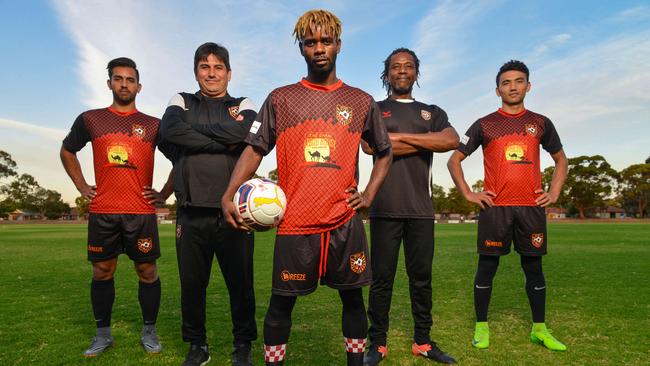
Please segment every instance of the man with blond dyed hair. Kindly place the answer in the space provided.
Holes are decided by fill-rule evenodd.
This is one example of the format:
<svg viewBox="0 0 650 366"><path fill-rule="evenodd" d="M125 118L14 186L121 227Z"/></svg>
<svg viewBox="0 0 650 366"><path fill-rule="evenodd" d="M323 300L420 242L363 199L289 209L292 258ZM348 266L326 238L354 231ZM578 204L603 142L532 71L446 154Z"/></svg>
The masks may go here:
<svg viewBox="0 0 650 366"><path fill-rule="evenodd" d="M369 256L364 228L358 211L369 207L384 179L392 160L391 145L377 106L372 97L359 89L344 84L336 75L336 58L341 46L341 21L333 14L321 9L302 14L296 25L294 34L307 64L308 74L300 82L276 89L267 97L245 141L249 144L238 161L222 200L222 208L225 220L238 229L247 229L231 200L239 185L252 176L264 156L276 147L278 182L287 195L287 208L275 241L272 294L264 325L265 359L267 365L283 365L291 327L291 313L298 297L315 291L319 282L338 291L342 302L342 326L348 365L362 365L367 333L367 320L361 288L370 283L372 276L367 260ZM363 193L358 191L357 162L361 138L367 143L377 155L369 183Z"/></svg>

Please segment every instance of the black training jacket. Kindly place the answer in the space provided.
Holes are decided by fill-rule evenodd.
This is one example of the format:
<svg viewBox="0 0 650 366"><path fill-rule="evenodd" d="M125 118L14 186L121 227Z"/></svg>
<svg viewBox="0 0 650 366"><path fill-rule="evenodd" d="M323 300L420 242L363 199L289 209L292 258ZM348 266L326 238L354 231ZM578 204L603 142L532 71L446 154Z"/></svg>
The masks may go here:
<svg viewBox="0 0 650 366"><path fill-rule="evenodd" d="M219 208L221 198L227 186L235 164L245 145L244 140L257 114L255 105L247 98L234 98L229 95L219 98L204 97L199 91L194 94L180 93L173 96L162 118L160 132L164 141L174 145L178 148L178 154L172 162L174 166L174 189L178 207L204 207Z"/></svg>

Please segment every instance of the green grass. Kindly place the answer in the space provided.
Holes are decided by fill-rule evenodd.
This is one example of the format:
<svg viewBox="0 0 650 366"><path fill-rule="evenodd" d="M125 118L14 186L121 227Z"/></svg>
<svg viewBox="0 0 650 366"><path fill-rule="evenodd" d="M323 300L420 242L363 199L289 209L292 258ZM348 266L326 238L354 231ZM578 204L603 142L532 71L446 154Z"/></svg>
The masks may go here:
<svg viewBox="0 0 650 366"><path fill-rule="evenodd" d="M470 344L473 328L472 284L477 258L475 251L475 225L437 225L436 250L433 267L434 323L432 335L442 348L466 365L570 365L650 364L650 225L646 223L552 223L549 228L549 255L543 259L547 285L547 324L568 347L566 353L554 353L529 342L530 312L523 287L523 278L517 254L503 258L495 282L490 312L491 346L486 350L475 350ZM172 225L160 225L163 257L158 261L164 291L157 328L164 348L163 354L147 356L139 345L141 318L137 297L137 278L127 257L121 256L116 278L116 298L113 315L115 347L99 358L86 360L81 355L95 331L89 298L91 267L86 260L85 244L86 228L82 225L0 225L0 365L65 365L84 364L118 365L137 364L179 365L188 349L180 337L179 286ZM293 328L288 348L287 365L345 365L340 323L340 305L336 291L321 286L313 295L300 298L293 314ZM410 356L412 326L406 273L402 262L399 267L393 299L389 340L389 358L381 365L426 365L432 363ZM207 325L213 365L228 365L232 339L226 289L215 261L208 299ZM263 365L261 334L264 316L270 294L270 280L273 233L257 233L255 258L256 314L260 338L254 345L254 363Z"/></svg>

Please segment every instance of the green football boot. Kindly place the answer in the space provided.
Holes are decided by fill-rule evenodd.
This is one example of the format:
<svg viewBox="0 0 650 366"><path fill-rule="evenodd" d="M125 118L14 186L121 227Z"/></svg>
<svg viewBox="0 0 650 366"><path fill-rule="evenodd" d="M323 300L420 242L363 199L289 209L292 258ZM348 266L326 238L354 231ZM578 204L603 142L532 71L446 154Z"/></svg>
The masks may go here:
<svg viewBox="0 0 650 366"><path fill-rule="evenodd" d="M475 332L474 336L472 340L472 345L479 349L485 349L489 347L489 327L487 322L477 322L475 326Z"/></svg>
<svg viewBox="0 0 650 366"><path fill-rule="evenodd" d="M532 330L530 336L532 343L543 344L547 348L554 351L564 351L568 348L566 346L554 337L552 335L550 330L546 328L545 323L533 323Z"/></svg>

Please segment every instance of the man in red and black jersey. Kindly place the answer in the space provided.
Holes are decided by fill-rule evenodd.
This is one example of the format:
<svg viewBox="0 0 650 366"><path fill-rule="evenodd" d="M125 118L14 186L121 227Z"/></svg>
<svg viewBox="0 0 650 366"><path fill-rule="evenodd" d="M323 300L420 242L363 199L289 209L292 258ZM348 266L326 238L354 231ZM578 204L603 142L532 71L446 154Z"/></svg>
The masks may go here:
<svg viewBox="0 0 650 366"><path fill-rule="evenodd" d="M367 323L361 287L370 284L371 276L365 232L357 210L368 208L386 174L392 158L390 143L376 104L367 93L344 84L336 75L336 59L341 47L341 23L335 15L325 10L306 11L298 20L294 32L308 69L307 77L297 83L276 89L268 96L246 140L248 144L236 166L222 201L224 216L230 224L242 230L247 230L232 201L233 196L239 186L255 172L263 157L276 147L278 183L287 195L287 208L275 242L272 294L264 325L265 360L268 366L283 364L291 326L291 314L297 298L315 291L319 282L338 290L343 305L342 324L348 365L362 365L367 331ZM360 139L365 140L378 155L369 183L363 193L358 191L357 163Z"/></svg>
<svg viewBox="0 0 650 366"><path fill-rule="evenodd" d="M393 51L384 62L384 69L381 78L388 93L387 99L378 103L391 140L394 157L387 177L369 211L372 249L371 262L373 273L373 282L370 289L368 312L371 325L369 331L370 347L364 365L374 366L387 356L387 337L392 291L401 242L404 242L405 263L409 280L409 287L414 327L412 350L414 355L429 358L442 363L455 363L454 359L440 350L429 334L432 324L432 291L431 287L434 246L434 214L430 188L432 175L433 152L445 152L458 147L458 135L449 122L446 113L439 107L422 103L412 98L412 91L419 75L419 60L413 51L405 48L400 48ZM374 152L366 144L362 144L366 153Z"/></svg>
<svg viewBox="0 0 650 366"><path fill-rule="evenodd" d="M160 193L152 188L155 149L157 145L162 153L171 158L176 153L172 147L159 143L159 119L143 114L136 109L135 98L141 87L135 62L127 58L118 58L109 62L107 69L109 75L108 86L113 94L113 104L107 108L86 111L76 119L69 134L64 139L60 154L64 168L83 197L90 199L88 231L88 258L92 264L91 300L97 328L96 333L89 348L83 353L87 358L96 356L112 345L113 341L110 328L112 308L115 296L113 276L116 268L119 254L126 253L135 263L135 268L139 278L139 299L144 321L141 342L147 353L159 353L162 348L157 338L155 328L160 302L161 286L156 267L156 259L160 257L160 251L154 203L163 203L171 193L171 175ZM84 177L76 153L84 147L89 140L92 144L96 186L89 185Z"/></svg>
<svg viewBox="0 0 650 366"><path fill-rule="evenodd" d="M182 338L191 344L184 365L190 366L207 363L210 359L206 333L206 295L213 261L216 257L229 293L231 317L233 325L233 365L246 366L251 364L251 342L257 338L257 329L255 319L255 297L253 283L253 235L230 227L224 223L221 213L220 199L226 188L232 171L244 146L243 142L257 113L255 106L249 98L229 96L228 85L232 75L228 49L211 41L198 46L194 56L194 74L200 90L195 93L178 93L172 97L162 119L162 133L164 140L176 146L181 151L173 162L175 172L174 187L178 208L176 232L176 245L181 286Z"/></svg>
<svg viewBox="0 0 650 366"><path fill-rule="evenodd" d="M545 326L545 308L546 286L542 268L542 256L546 254L547 239L546 222L544 207L556 202L567 174L568 164L560 139L553 124L547 117L525 109L524 98L531 87L528 68L522 62L514 60L503 64L496 77L496 94L501 98L502 106L499 110L477 120L461 139L460 146L449 159L448 167L456 186L468 201L478 204L481 208L479 219L477 244L479 256L478 267L474 282L474 299L477 323L472 344L479 349L489 347L488 307L492 290L492 282L499 264L499 256L509 254L512 241L521 257L521 265L526 277L525 287L531 308L533 321L531 340L553 350L564 351L567 347L553 337ZM472 192L464 178L461 162L480 146L483 150L484 160L484 192ZM542 189L540 165L540 145L550 154L556 164L548 193Z"/></svg>

